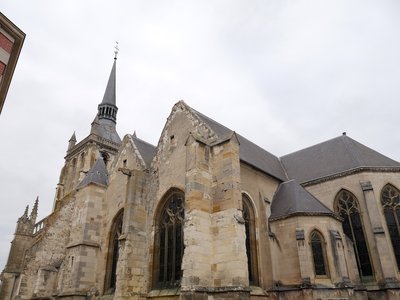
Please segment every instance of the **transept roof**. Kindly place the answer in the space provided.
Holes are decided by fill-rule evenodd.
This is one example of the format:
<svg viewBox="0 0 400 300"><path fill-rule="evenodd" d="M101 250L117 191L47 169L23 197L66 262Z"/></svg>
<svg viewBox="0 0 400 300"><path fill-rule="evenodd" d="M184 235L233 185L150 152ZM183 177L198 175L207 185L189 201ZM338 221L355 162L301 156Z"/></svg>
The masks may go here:
<svg viewBox="0 0 400 300"><path fill-rule="evenodd" d="M269 152L258 146L244 137L239 134L237 134L238 139L240 144L240 159L244 162L274 177L278 179L283 181L287 180L284 170L278 158ZM202 121L208 125L219 137L224 136L233 131L232 130L217 122L206 116L201 113L194 110L194 111Z"/></svg>

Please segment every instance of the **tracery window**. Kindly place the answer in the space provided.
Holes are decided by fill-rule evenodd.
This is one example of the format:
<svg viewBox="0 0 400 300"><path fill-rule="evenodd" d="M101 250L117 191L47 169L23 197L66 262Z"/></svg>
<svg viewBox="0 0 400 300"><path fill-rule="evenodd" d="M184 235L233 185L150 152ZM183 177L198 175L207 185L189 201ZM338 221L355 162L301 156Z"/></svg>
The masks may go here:
<svg viewBox="0 0 400 300"><path fill-rule="evenodd" d="M358 269L361 278L371 277L373 274L368 247L366 241L362 222L360 214L360 209L357 200L353 194L346 190L341 190L336 197L336 205L335 210L344 219L342 223L344 234L352 240Z"/></svg>
<svg viewBox="0 0 400 300"><path fill-rule="evenodd" d="M396 259L398 269L400 269L400 216L400 201L399 190L393 186L388 183L382 190L381 198L381 202L387 225L392 244L393 249Z"/></svg>
<svg viewBox="0 0 400 300"><path fill-rule="evenodd" d="M316 230L315 230L311 232L310 241L311 245L314 267L315 274L318 278L318 276L328 276L328 266L326 252L325 241L321 233Z"/></svg>
<svg viewBox="0 0 400 300"><path fill-rule="evenodd" d="M123 220L123 210L121 210L114 219L113 224L111 228L110 235L109 245L106 274L105 283L105 293L110 294L114 292L116 287L117 267L118 260L119 256L119 238L122 232Z"/></svg>
<svg viewBox="0 0 400 300"><path fill-rule="evenodd" d="M251 205L251 203L247 196L243 194L242 198L243 212L243 217L245 221L246 245L246 250L248 267L249 283L252 285L259 285L258 278L258 274L257 251L256 233L255 226L255 216L254 211Z"/></svg>
<svg viewBox="0 0 400 300"><path fill-rule="evenodd" d="M179 191L172 191L167 197L167 199L162 209L157 215L156 225L155 246L154 280L153 281L156 288L167 288L179 286L182 275L181 265L184 250L183 235L184 207L184 194Z"/></svg>

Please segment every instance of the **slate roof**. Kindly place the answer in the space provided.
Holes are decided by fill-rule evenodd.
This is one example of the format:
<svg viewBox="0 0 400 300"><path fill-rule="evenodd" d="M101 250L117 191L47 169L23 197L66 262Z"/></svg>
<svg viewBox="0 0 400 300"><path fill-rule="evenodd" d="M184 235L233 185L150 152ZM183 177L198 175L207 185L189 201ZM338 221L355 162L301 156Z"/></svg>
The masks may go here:
<svg viewBox="0 0 400 300"><path fill-rule="evenodd" d="M337 217L337 215L306 190L298 183L294 179L280 184L272 200L271 209L270 221L279 219L294 215L328 215Z"/></svg>
<svg viewBox="0 0 400 300"><path fill-rule="evenodd" d="M135 133L133 136L132 134L132 138L142 157L145 162L147 167L149 167L156 153L156 147L138 138L137 137Z"/></svg>
<svg viewBox="0 0 400 300"><path fill-rule="evenodd" d="M290 179L295 179L301 183L360 168L394 167L399 168L400 163L385 156L371 149L343 134L343 135L316 145L304 149L285 156L281 157L281 161Z"/></svg>
<svg viewBox="0 0 400 300"><path fill-rule="evenodd" d="M116 59L114 59L114 62L112 68L107 85L104 96L103 97L102 104L106 103L111 104L115 106L116 104Z"/></svg>
<svg viewBox="0 0 400 300"><path fill-rule="evenodd" d="M248 140L241 135L237 134L238 139L240 144L240 159L244 162L274 177L280 180L285 181L287 180L284 170L278 158L272 154ZM193 109L192 109L201 120L205 123L220 137L225 136L233 132L232 130L215 121L199 112Z"/></svg>
<svg viewBox="0 0 400 300"><path fill-rule="evenodd" d="M121 139L119 135L115 129L115 124L112 124L112 121L105 119L100 119L100 121L97 115L96 115L95 119L92 124L92 128L91 133L93 133L99 136L115 143L121 144Z"/></svg>
<svg viewBox="0 0 400 300"><path fill-rule="evenodd" d="M95 163L82 180L79 184L77 188L78 189L82 188L92 183L104 186L108 186L108 174L105 163L104 162L101 156L96 161Z"/></svg>

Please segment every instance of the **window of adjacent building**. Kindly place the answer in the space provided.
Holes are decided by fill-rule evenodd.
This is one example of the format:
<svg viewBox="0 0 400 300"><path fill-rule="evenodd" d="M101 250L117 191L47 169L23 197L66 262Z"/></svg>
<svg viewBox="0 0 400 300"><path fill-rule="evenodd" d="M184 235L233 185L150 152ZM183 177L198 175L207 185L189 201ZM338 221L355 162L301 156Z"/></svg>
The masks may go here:
<svg viewBox="0 0 400 300"><path fill-rule="evenodd" d="M352 240L358 269L361 278L366 279L372 276L373 274L368 247L365 238L363 224L361 218L359 205L357 200L353 194L346 190L343 190L338 193L336 200L336 212L344 219L342 223L344 234Z"/></svg>
<svg viewBox="0 0 400 300"><path fill-rule="evenodd" d="M109 244L106 275L105 282L105 290L106 294L110 294L114 292L116 287L116 280L117 266L119 255L119 238L122 232L123 220L123 210L121 210L114 219L113 225L111 227Z"/></svg>
<svg viewBox="0 0 400 300"><path fill-rule="evenodd" d="M3 62L0 61L0 77L4 74L6 66Z"/></svg>
<svg viewBox="0 0 400 300"><path fill-rule="evenodd" d="M181 191L173 190L167 197L162 209L161 209L157 215L156 223L155 246L155 251L154 276L153 280L155 288L169 288L179 286L182 276L182 271L181 267L184 249L183 236L184 206L184 195Z"/></svg>
<svg viewBox="0 0 400 300"><path fill-rule="evenodd" d="M398 269L400 269L400 215L400 194L398 189L388 183L382 190L381 197L381 202L383 209L384 214L389 232L397 264Z"/></svg>
<svg viewBox="0 0 400 300"><path fill-rule="evenodd" d="M0 48L4 49L6 52L10 54L12 50L13 44L13 42L2 33L0 31Z"/></svg>
<svg viewBox="0 0 400 300"><path fill-rule="evenodd" d="M242 196L243 213L243 217L245 221L246 245L246 250L248 266L249 283L252 285L259 285L258 276L257 249L256 237L255 222L255 215L249 198L245 195Z"/></svg>
<svg viewBox="0 0 400 300"><path fill-rule="evenodd" d="M325 241L322 235L319 231L315 230L311 232L310 240L311 246L314 266L314 270L315 274L317 277L322 276L328 276L328 266L326 256L326 252Z"/></svg>

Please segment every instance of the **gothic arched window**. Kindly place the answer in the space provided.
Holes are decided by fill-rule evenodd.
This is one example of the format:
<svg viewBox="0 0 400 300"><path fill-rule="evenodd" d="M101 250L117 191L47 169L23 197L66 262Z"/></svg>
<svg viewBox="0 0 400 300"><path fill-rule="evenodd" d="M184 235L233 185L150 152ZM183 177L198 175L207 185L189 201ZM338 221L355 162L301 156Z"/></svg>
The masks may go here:
<svg viewBox="0 0 400 300"><path fill-rule="evenodd" d="M176 287L180 285L180 281L182 277L182 272L181 267L184 248L183 235L184 207L184 193L174 190L167 195L166 200L162 208L156 216L155 252L154 263L154 277L153 281L156 288L163 288Z"/></svg>
<svg viewBox="0 0 400 300"><path fill-rule="evenodd" d="M381 198L381 202L387 225L397 263L398 269L400 269L400 216L400 201L399 190L393 186L388 183L382 190Z"/></svg>
<svg viewBox="0 0 400 300"><path fill-rule="evenodd" d="M372 265L371 265L369 252L365 237L362 221L361 219L359 205L354 195L346 190L341 190L336 197L336 204L335 211L344 219L342 223L344 234L352 240L358 269L361 278L370 277L373 275Z"/></svg>
<svg viewBox="0 0 400 300"><path fill-rule="evenodd" d="M114 219L111 229L110 234L107 262L107 267L105 277L105 293L110 294L115 291L116 285L117 266L119 255L119 238L122 232L123 220L123 210L121 210Z"/></svg>
<svg viewBox="0 0 400 300"><path fill-rule="evenodd" d="M255 215L250 200L247 196L243 194L242 198L243 212L243 217L245 221L246 245L246 250L248 266L249 282L252 285L259 285L258 278L258 274L257 251L256 235L255 224Z"/></svg>
<svg viewBox="0 0 400 300"><path fill-rule="evenodd" d="M313 259L315 275L318 276L328 276L328 268L326 252L325 241L322 235L319 231L315 230L313 230L311 234L310 239L311 246Z"/></svg>

